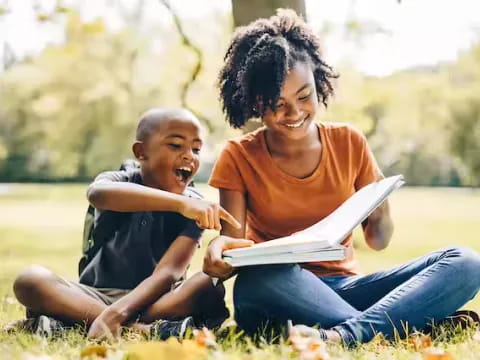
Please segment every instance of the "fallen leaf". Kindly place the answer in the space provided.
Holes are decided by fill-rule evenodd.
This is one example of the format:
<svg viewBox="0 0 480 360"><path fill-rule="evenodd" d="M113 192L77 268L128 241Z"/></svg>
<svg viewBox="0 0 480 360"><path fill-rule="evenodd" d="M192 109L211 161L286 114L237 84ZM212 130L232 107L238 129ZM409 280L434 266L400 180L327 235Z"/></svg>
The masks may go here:
<svg viewBox="0 0 480 360"><path fill-rule="evenodd" d="M94 345L86 348L82 350L80 354L80 358L94 356L106 358L109 350L110 349L103 345Z"/></svg>
<svg viewBox="0 0 480 360"><path fill-rule="evenodd" d="M160 360L169 359L196 360L205 357L207 348L199 346L194 340L183 340L181 343L176 339L172 337L167 340L162 342L157 341L149 342L144 342L131 345L127 348L126 353L129 360Z"/></svg>
<svg viewBox="0 0 480 360"><path fill-rule="evenodd" d="M205 327L204 326L201 330L197 329L193 329L193 335L196 342L199 346L204 347L210 347L214 348L218 346L215 336L210 330Z"/></svg>
<svg viewBox="0 0 480 360"><path fill-rule="evenodd" d="M299 353L299 358L303 360L326 360L331 359L327 351L325 342L316 336L304 336L300 335L296 330L291 331L288 341L291 345L293 349Z"/></svg>
<svg viewBox="0 0 480 360"><path fill-rule="evenodd" d="M449 353L442 349L438 348L429 348L431 349L427 349L424 353L424 360L453 360L453 356Z"/></svg>
<svg viewBox="0 0 480 360"><path fill-rule="evenodd" d="M421 334L413 334L408 338L407 343L414 348L415 351L419 352L429 348L432 346L432 341L430 336L429 335Z"/></svg>

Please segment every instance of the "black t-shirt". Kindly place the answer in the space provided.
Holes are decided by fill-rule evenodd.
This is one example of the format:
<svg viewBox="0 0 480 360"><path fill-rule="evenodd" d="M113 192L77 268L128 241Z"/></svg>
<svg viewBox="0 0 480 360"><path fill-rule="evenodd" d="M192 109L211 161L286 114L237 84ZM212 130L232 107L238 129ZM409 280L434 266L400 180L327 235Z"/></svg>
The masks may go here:
<svg viewBox="0 0 480 360"><path fill-rule="evenodd" d="M99 288L133 289L142 281L151 275L156 265L176 238L181 235L189 237L194 241L199 241L202 231L193 221L177 213L171 212L119 212L95 209L95 221L92 235L95 242L98 238L104 240L104 244L81 273L79 283ZM125 171L110 171L99 174L95 181L103 179L111 181L129 182L142 184L140 169L130 169ZM192 197L201 198L200 194L192 188L188 188L183 195Z"/></svg>

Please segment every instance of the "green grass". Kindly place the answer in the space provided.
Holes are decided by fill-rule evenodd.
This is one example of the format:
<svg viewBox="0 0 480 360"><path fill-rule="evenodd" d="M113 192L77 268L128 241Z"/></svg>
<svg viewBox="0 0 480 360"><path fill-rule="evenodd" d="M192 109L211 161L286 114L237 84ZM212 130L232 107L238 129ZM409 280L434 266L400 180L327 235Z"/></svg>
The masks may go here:
<svg viewBox="0 0 480 360"><path fill-rule="evenodd" d="M12 282L18 272L27 265L34 263L45 265L60 275L73 279L77 278L77 263L80 253L83 219L87 204L85 197L85 185L15 184L8 185L0 184L0 325L24 316L24 309L13 297ZM391 244L386 250L379 252L368 250L359 232L355 231L355 244L362 270L366 273L387 268L422 255L429 251L450 245L468 245L479 251L480 217L480 189L408 188L400 190L391 197L392 212L395 223L395 234ZM73 331L67 338L57 341L47 341L25 334L8 335L0 334L0 359L26 359L30 355L46 354L54 359L78 359L81 349L91 343ZM247 338L231 335L221 342L221 350L207 354L210 358L241 359L273 359L296 358L290 346L285 344L273 345L266 344L254 345ZM401 343L394 346L383 346L379 341L362 346L354 351L348 351L338 346L328 346L332 357L344 359L421 359L422 355ZM457 334L447 342L438 341L435 345L447 349L457 359L477 359L480 352L480 342L471 339L471 331ZM204 234L203 245L194 258L190 272L200 269L205 246L216 233L208 231ZM216 200L216 192L204 185L199 186L208 199ZM120 350L137 339L123 339L112 346ZM480 311L480 296L467 304L467 308ZM227 284L227 301L231 304L231 280Z"/></svg>

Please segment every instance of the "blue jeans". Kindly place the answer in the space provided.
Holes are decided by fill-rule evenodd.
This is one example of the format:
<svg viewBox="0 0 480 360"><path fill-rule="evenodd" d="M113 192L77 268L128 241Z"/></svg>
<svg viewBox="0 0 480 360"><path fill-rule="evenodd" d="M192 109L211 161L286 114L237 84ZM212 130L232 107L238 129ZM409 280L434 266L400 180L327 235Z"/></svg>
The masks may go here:
<svg viewBox="0 0 480 360"><path fill-rule="evenodd" d="M475 296L480 287L480 256L469 247L449 247L429 254L398 267L364 276L342 276L318 277L296 264L259 266L241 269L234 284L234 296L235 318L239 326L251 335L267 324L274 327L284 326L289 318L295 324L302 324L336 330L347 345L369 341L380 331L386 338L392 338L396 333L403 338L414 328L420 330L433 321L437 322L452 314Z"/></svg>

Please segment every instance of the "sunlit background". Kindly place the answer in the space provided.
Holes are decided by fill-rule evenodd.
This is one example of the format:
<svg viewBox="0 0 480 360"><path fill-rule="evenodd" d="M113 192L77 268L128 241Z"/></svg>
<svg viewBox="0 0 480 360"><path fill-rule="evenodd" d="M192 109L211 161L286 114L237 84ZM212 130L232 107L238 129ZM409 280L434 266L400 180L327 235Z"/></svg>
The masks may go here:
<svg viewBox="0 0 480 360"><path fill-rule="evenodd" d="M227 0L130 1L112 0L82 1L0 1L0 182L0 310L0 324L24 315L21 306L13 299L12 280L21 268L32 263L40 263L65 276L75 279L80 252L83 220L87 205L85 197L86 184L100 171L118 168L123 159L131 157L130 148L138 115L152 106L184 106L195 112L208 130L207 146L202 151L202 168L196 180L208 199L217 200L217 192L205 184L212 166L226 139L240 135L242 131L229 129L221 112L215 84L225 51L236 24L244 23L239 8L247 6L249 18L257 18L262 6L249 0ZM443 246L463 243L480 250L480 22L480 2L473 0L307 0L289 2L304 8L307 21L322 39L325 58L341 75L336 85L336 96L328 107L319 114L319 121L350 122L365 133L380 165L386 175L402 173L409 185L392 196L392 210L396 228L391 246L380 254L366 248L359 232L355 233L355 243L364 272L384 269ZM192 271L199 270L204 246L197 252ZM204 244L216 234L208 231L204 238ZM480 300L469 307L480 311ZM289 3L278 0L270 3Z"/></svg>

